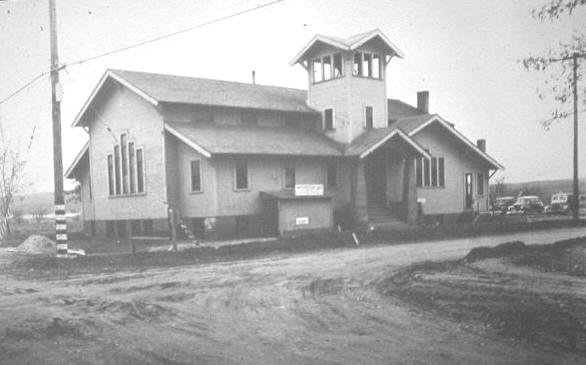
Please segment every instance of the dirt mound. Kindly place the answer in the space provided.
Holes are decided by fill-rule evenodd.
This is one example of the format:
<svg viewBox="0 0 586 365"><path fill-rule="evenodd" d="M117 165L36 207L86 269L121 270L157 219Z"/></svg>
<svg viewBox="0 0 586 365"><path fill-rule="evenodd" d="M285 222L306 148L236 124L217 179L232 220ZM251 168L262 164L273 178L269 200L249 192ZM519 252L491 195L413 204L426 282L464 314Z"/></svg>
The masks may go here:
<svg viewBox="0 0 586 365"><path fill-rule="evenodd" d="M18 251L23 252L34 254L52 254L56 252L56 243L44 236L36 235L31 235L21 244L17 248Z"/></svg>
<svg viewBox="0 0 586 365"><path fill-rule="evenodd" d="M474 262L485 259L492 258L498 258L508 256L514 254L520 253L524 251L526 247L524 243L520 241L514 241L501 244L495 247L487 247L485 246L474 248L469 252L469 254L463 259L467 262Z"/></svg>

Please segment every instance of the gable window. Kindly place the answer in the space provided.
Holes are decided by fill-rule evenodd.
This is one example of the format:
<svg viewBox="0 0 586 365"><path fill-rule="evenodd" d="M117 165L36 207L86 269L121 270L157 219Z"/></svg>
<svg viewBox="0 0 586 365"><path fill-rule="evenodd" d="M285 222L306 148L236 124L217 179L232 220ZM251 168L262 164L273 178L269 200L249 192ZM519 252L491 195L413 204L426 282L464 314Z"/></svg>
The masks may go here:
<svg viewBox="0 0 586 365"><path fill-rule="evenodd" d="M122 190L123 194L128 194L129 177L128 172L128 158L127 139L127 135L123 133L120 137L121 154L122 178Z"/></svg>
<svg viewBox="0 0 586 365"><path fill-rule="evenodd" d="M443 157L432 157L430 161L426 159L422 158L415 160L416 184L419 187L445 187L445 163Z"/></svg>
<svg viewBox="0 0 586 365"><path fill-rule="evenodd" d="M284 170L284 188L287 189L294 189L295 185L295 168L294 164L290 163L285 165Z"/></svg>
<svg viewBox="0 0 586 365"><path fill-rule="evenodd" d="M137 192L140 193L144 193L144 170L143 153L143 149L136 149L136 157L137 163L136 161L137 175Z"/></svg>
<svg viewBox="0 0 586 365"><path fill-rule="evenodd" d="M321 64L321 59L315 59L312 61L313 77L313 81L314 83L323 81L323 72Z"/></svg>
<svg viewBox="0 0 586 365"><path fill-rule="evenodd" d="M143 152L142 148L136 148L135 143L128 140L128 137L126 133L120 135L119 144L113 147L114 153L107 155L107 168L108 190L109 196L117 196L130 195L138 193L144 193L143 158Z"/></svg>
<svg viewBox="0 0 586 365"><path fill-rule="evenodd" d="M192 160L190 164L191 172L191 191L194 192L201 192L202 190L201 177L201 161L199 160Z"/></svg>
<svg viewBox="0 0 586 365"><path fill-rule="evenodd" d="M337 184L337 175L336 166L334 162L330 162L327 164L326 173L326 186L331 189L336 188Z"/></svg>
<svg viewBox="0 0 586 365"><path fill-rule="evenodd" d="M114 195L115 191L114 170L113 159L113 155L111 154L107 156L108 179L109 194L110 196Z"/></svg>
<svg viewBox="0 0 586 365"><path fill-rule="evenodd" d="M482 196L480 195L484 195L484 174L482 173L478 173L477 176L477 195Z"/></svg>
<svg viewBox="0 0 586 365"><path fill-rule="evenodd" d="M335 78L339 78L343 76L343 68L342 55L339 53L335 53L333 56L333 73L334 71L333 77Z"/></svg>
<svg viewBox="0 0 586 365"><path fill-rule="evenodd" d="M368 129L372 129L373 127L373 107L371 106L366 106L365 109L365 127Z"/></svg>
<svg viewBox="0 0 586 365"><path fill-rule="evenodd" d="M329 108L324 110L324 129L327 130L333 130L334 128L334 122L333 109L331 108Z"/></svg>
<svg viewBox="0 0 586 365"><path fill-rule="evenodd" d="M244 112L241 116L241 123L244 124L250 125L254 125L258 124L258 115L257 113L252 111L247 111L249 112Z"/></svg>
<svg viewBox="0 0 586 365"><path fill-rule="evenodd" d="M244 190L248 189L249 184L248 183L248 170L247 161L244 159L239 159L235 161L234 169L235 173L235 190Z"/></svg>
<svg viewBox="0 0 586 365"><path fill-rule="evenodd" d="M135 177L136 169L136 159L135 154L136 154L134 145L133 141L128 143L129 165L129 171L130 189L130 193L133 194L136 192L136 175Z"/></svg>

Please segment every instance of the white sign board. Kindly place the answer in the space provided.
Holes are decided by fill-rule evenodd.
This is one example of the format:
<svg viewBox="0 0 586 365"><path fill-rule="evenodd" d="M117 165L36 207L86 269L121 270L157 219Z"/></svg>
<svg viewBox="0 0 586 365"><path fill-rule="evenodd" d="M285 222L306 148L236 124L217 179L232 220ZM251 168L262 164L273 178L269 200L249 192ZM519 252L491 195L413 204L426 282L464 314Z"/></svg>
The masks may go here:
<svg viewBox="0 0 586 365"><path fill-rule="evenodd" d="M323 196L324 194L324 185L322 184L297 184L299 185L295 185L295 196Z"/></svg>
<svg viewBox="0 0 586 365"><path fill-rule="evenodd" d="M296 225L305 225L309 224L309 217L296 217Z"/></svg>

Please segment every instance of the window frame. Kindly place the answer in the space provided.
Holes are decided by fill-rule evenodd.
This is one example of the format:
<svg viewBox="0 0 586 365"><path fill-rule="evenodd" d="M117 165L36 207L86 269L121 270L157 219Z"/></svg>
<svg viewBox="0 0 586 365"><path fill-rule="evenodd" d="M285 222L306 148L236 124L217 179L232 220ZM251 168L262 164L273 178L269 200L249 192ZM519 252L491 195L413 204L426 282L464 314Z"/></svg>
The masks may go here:
<svg viewBox="0 0 586 365"><path fill-rule="evenodd" d="M364 128L369 129L373 129L374 127L374 107L370 105L365 105L364 108ZM369 113L369 109L370 111L370 126L369 123L369 117L368 119Z"/></svg>
<svg viewBox="0 0 586 365"><path fill-rule="evenodd" d="M236 158L233 163L233 190L236 191L249 191L250 189L250 184L249 171L248 160L245 158ZM246 187L238 187L238 163L242 163L243 161L246 171L245 169L246 183Z"/></svg>
<svg viewBox="0 0 586 365"><path fill-rule="evenodd" d="M190 160L190 192L193 193L202 193L203 191L203 170L201 160L199 157L198 159L194 159ZM194 163L197 162L198 164L198 183L199 187L198 189L194 189Z"/></svg>
<svg viewBox="0 0 586 365"><path fill-rule="evenodd" d="M423 158L423 157L414 159L415 177L415 183L418 188L445 188L445 157L433 157L429 160Z"/></svg>
<svg viewBox="0 0 586 365"><path fill-rule="evenodd" d="M376 80L384 80L384 65L383 61L384 57L380 54L375 52L371 52L355 51L352 57L352 76ZM377 65L376 70L378 71L375 76L375 61Z"/></svg>
<svg viewBox="0 0 586 365"><path fill-rule="evenodd" d="M291 190L295 189L296 181L296 165L294 161L288 161L284 163L283 168L283 189L286 190ZM293 172L292 173L292 179L293 184L292 186L288 186L288 178L287 174L288 170Z"/></svg>
<svg viewBox="0 0 586 365"><path fill-rule="evenodd" d="M328 107L323 110L323 130L326 131L332 131L336 129L335 116L335 111L333 107ZM330 111L331 109L331 126L329 129L327 126L327 121L326 119L327 111Z"/></svg>
<svg viewBox="0 0 586 365"><path fill-rule="evenodd" d="M313 83L319 83L324 81L323 76L323 72L322 59L321 57L319 58L315 58L311 60L312 78ZM319 65L316 69L316 63L319 63ZM317 79L317 75L319 75L319 80Z"/></svg>
<svg viewBox="0 0 586 365"><path fill-rule="evenodd" d="M478 172L477 174L476 191L476 195L479 196L484 196L486 192L485 191L485 183L484 178L485 174L482 172Z"/></svg>

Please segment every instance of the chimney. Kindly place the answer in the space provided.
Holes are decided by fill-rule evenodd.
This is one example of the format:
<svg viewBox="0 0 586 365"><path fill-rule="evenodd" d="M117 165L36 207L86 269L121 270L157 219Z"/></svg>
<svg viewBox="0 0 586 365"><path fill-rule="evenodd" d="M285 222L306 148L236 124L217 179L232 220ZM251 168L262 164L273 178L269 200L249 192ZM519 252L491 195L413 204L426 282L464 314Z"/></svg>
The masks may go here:
<svg viewBox="0 0 586 365"><path fill-rule="evenodd" d="M255 74L256 74L255 70L252 70L252 84L255 85L256 85L256 81Z"/></svg>
<svg viewBox="0 0 586 365"><path fill-rule="evenodd" d="M477 142L477 146L482 152L486 152L486 140L484 139L478 139Z"/></svg>
<svg viewBox="0 0 586 365"><path fill-rule="evenodd" d="M418 92L417 93L417 109L421 112L425 113L429 113L429 91L420 91Z"/></svg>

